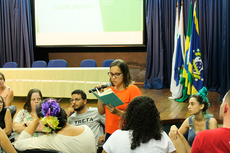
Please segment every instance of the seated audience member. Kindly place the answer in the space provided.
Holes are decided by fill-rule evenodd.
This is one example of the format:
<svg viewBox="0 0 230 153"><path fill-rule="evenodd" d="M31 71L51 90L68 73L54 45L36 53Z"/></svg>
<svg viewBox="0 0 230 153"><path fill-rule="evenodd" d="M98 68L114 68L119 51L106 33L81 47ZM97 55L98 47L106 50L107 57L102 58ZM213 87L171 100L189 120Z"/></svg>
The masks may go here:
<svg viewBox="0 0 230 153"><path fill-rule="evenodd" d="M56 100L52 99L47 99L37 104L36 110L38 118L33 121L20 135L18 140L15 144L15 148L21 151L32 149L45 149L58 151L68 153L95 153L96 151L95 138L93 133L88 126L84 125L80 126L73 126L67 123L67 115L64 109L60 107ZM40 128L41 128L43 132L47 132L47 134L39 137L32 137L39 125L39 121L41 124Z"/></svg>
<svg viewBox="0 0 230 153"><path fill-rule="evenodd" d="M13 122L13 130L16 134L15 137L15 141L17 140L20 134L25 128L31 124L33 120L37 118L36 110L36 106L39 104L43 97L41 91L38 89L31 89L28 93L26 100L26 102L24 105L23 109L18 112ZM37 129L33 136L36 137L46 134L41 131L42 130Z"/></svg>
<svg viewBox="0 0 230 153"><path fill-rule="evenodd" d="M223 127L212 130L205 130L198 133L194 141L191 151L191 153L201 153L205 152L210 153L229 153L230 151L230 89L226 94L223 99L223 101L220 107L220 111L219 112L221 120L223 120Z"/></svg>
<svg viewBox="0 0 230 153"><path fill-rule="evenodd" d="M1 148L4 152L9 153L16 153L15 149L14 148L6 135L2 129L0 127L0 147L1 147L0 151L1 153Z"/></svg>
<svg viewBox="0 0 230 153"><path fill-rule="evenodd" d="M75 90L72 92L72 96L70 100L71 105L70 106L67 111L68 121L69 124L74 126L85 125L89 126L93 132L95 136L95 141L98 142L99 138L99 137L104 135L103 126L104 124L105 126L105 116L98 113L98 109L96 108L89 107L89 108L86 107L87 99L86 93L84 91L80 90ZM102 151L101 149L100 153Z"/></svg>
<svg viewBox="0 0 230 153"><path fill-rule="evenodd" d="M10 136L11 134L11 128L12 120L10 111L6 108L3 106L5 106L4 99L3 100L2 96L0 96L0 126L2 130L3 128L3 130L7 136Z"/></svg>
<svg viewBox="0 0 230 153"><path fill-rule="evenodd" d="M168 136L164 131L160 120L160 116L153 99L147 96L138 96L133 99L128 105L124 112L121 116L121 121L120 123L121 129L116 130L108 139L103 146L103 153L127 153L136 152L134 153L159 152L175 152L176 150L172 142Z"/></svg>
<svg viewBox="0 0 230 153"><path fill-rule="evenodd" d="M5 82L5 78L4 74L0 72L0 94L4 100L5 104L5 108L9 109L11 113L11 117L13 118L17 110L17 107L13 105L11 105L13 101L14 97L13 90L9 87L4 84Z"/></svg>
<svg viewBox="0 0 230 153"><path fill-rule="evenodd" d="M206 110L207 110L210 104L207 98L207 94L208 94L207 90L204 86L197 94L192 95L190 99L189 98L189 103L188 110L191 116L186 119L182 124L178 131L177 127L174 125L172 126L169 133L169 136L174 144L176 148L177 152L183 152L181 153L189 152L191 151L191 147L195 138L197 133L204 130L209 129L214 129L218 127L218 125L216 119L211 114L207 114ZM185 135L188 130L188 142L185 138L184 135Z"/></svg>

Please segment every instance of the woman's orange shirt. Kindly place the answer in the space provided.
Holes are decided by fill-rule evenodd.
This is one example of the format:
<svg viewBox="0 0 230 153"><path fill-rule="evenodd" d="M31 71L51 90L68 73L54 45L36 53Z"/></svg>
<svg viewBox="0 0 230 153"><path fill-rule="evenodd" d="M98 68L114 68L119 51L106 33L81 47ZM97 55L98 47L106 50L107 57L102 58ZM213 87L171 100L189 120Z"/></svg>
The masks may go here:
<svg viewBox="0 0 230 153"><path fill-rule="evenodd" d="M117 109L124 111L124 110L128 105L131 100L137 96L143 95L142 94L140 90L137 86L133 85L130 86L124 90L120 91L117 91L114 87L110 87L114 92L121 100L124 104L116 107L119 108ZM119 128L120 117L117 115L110 113L108 109L104 105L105 111L105 115L106 113L105 120L105 132L111 134Z"/></svg>

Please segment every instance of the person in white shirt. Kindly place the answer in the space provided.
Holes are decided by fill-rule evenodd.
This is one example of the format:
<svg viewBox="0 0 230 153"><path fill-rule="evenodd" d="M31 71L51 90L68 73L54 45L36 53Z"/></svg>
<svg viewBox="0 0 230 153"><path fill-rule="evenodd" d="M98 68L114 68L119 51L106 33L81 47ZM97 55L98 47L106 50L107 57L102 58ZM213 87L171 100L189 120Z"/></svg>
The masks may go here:
<svg viewBox="0 0 230 153"><path fill-rule="evenodd" d="M128 105L121 117L121 121L120 123L121 129L115 131L108 139L103 146L103 153L142 153L142 152L146 153L155 152L159 153L172 152L177 152L172 142L168 136L164 131L160 120L160 116L153 99L147 96L138 96L131 101Z"/></svg>
<svg viewBox="0 0 230 153"><path fill-rule="evenodd" d="M15 148L21 151L33 149L40 149L53 150L62 152L67 153L79 152L86 153L96 153L96 148L94 134L88 126L73 126L67 123L67 115L64 109L60 107L57 101L53 99L46 99L38 104L36 108L38 119L33 120L33 121L20 135L18 140L15 144ZM41 128L43 132L47 132L47 135L42 136L38 137L32 137L40 122Z"/></svg>

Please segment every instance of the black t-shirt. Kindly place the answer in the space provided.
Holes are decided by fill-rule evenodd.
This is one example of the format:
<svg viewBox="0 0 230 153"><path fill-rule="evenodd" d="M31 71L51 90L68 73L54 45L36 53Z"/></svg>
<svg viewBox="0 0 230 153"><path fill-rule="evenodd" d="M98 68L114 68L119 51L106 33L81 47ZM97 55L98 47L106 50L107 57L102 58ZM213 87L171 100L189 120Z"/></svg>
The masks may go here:
<svg viewBox="0 0 230 153"><path fill-rule="evenodd" d="M0 113L0 126L3 130L5 127L5 121L4 120L7 108L3 108L1 112Z"/></svg>

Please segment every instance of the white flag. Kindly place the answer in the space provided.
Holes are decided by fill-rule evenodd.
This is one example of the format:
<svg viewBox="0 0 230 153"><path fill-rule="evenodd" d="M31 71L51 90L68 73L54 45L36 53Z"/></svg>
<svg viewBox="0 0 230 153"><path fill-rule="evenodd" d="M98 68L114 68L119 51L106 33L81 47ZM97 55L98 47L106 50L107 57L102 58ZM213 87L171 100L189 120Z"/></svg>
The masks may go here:
<svg viewBox="0 0 230 153"><path fill-rule="evenodd" d="M172 62L172 70L171 81L170 90L172 94L172 96L168 98L172 99L176 99L181 98L182 94L183 87L179 82L180 78L179 73L181 68L180 67L176 67L178 64L181 65L182 66L183 65L184 61L184 53L185 41L183 23L184 22L183 17L183 6L181 6L180 17L180 22L178 27L178 17L176 17L175 31L174 42L174 50ZM178 63L183 63L181 64ZM178 13L177 14L178 16Z"/></svg>

